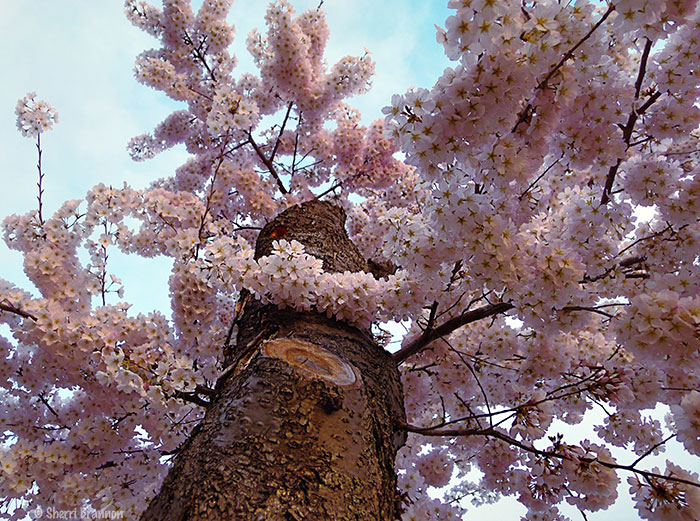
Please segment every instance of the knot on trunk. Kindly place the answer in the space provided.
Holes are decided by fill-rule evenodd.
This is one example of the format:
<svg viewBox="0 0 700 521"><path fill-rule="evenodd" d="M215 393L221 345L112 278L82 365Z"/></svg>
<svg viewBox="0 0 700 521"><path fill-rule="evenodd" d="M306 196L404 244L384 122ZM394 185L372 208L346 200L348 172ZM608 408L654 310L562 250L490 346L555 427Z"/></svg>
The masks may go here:
<svg viewBox="0 0 700 521"><path fill-rule="evenodd" d="M296 372L307 378L320 379L334 384L340 387L350 387L359 385L359 378L355 369L352 365L329 351L316 344L307 341L291 338L278 338L265 343L261 347L261 353L266 356L281 359L291 366Z"/></svg>

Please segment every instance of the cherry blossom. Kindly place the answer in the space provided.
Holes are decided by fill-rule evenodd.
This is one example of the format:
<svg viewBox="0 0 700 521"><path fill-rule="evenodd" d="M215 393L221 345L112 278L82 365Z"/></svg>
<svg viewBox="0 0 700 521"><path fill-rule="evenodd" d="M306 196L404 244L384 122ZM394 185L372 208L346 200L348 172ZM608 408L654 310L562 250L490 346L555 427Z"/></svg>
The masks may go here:
<svg viewBox="0 0 700 521"><path fill-rule="evenodd" d="M36 93L30 92L18 101L15 111L17 118L17 127L21 134L26 137L35 137L39 134L50 130L54 124L58 122L58 115L55 109L50 105L44 101L36 99Z"/></svg>

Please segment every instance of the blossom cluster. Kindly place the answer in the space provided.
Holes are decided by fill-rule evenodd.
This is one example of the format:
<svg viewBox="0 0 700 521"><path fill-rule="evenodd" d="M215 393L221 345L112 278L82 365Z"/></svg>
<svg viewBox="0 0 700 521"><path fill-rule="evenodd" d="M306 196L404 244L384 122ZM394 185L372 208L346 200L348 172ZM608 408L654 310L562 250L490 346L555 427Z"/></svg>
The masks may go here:
<svg viewBox="0 0 700 521"><path fill-rule="evenodd" d="M224 85L218 88L214 97L212 110L207 119L207 124L211 135L218 135L232 130L247 131L255 125L258 111L254 101L247 99L228 86Z"/></svg>
<svg viewBox="0 0 700 521"><path fill-rule="evenodd" d="M641 517L650 521L689 521L696 517L695 513L700 511L700 489L677 482L666 482L657 478L652 478L648 484L632 477L628 481L630 485L630 491L636 502L636 509ZM698 474L689 472L677 465L667 460L665 474L678 478L697 483ZM660 475L660 468L654 467L653 472Z"/></svg>
<svg viewBox="0 0 700 521"><path fill-rule="evenodd" d="M53 124L58 122L58 113L53 107L44 101L36 99L36 93L30 92L18 101L15 110L17 127L21 134L26 137L35 137L41 133L50 130L53 126Z"/></svg>
<svg viewBox="0 0 700 521"><path fill-rule="evenodd" d="M697 363L700 346L698 331L700 324L700 302L697 297L682 297L673 291L665 290L657 292L642 294L632 298L627 312L629 319L620 322L621 331L618 337L630 352L643 361L653 360L655 364L682 367L689 363L688 371L694 371L694 363Z"/></svg>
<svg viewBox="0 0 700 521"><path fill-rule="evenodd" d="M691 391L682 400L680 404L671 407L676 428L678 441L682 443L688 452L696 455L700 454L700 438L697 434L700 429L700 392L696 391Z"/></svg>
<svg viewBox="0 0 700 521"><path fill-rule="evenodd" d="M316 310L350 323L365 327L378 320L387 320L402 312L399 305L396 309L390 307L405 290L403 274L399 273L377 280L372 274L364 272L327 273L322 270L322 260L306 253L303 244L295 240L274 240L271 254L254 260L252 248L244 241L222 238L206 248L203 259L199 264L199 277L216 287L234 295L245 288L263 302L301 310Z"/></svg>

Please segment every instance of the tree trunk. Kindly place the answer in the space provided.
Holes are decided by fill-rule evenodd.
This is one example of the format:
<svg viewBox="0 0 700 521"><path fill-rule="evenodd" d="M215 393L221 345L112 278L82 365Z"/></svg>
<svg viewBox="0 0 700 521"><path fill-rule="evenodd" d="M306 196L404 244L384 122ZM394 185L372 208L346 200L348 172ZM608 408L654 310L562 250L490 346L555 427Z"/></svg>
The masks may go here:
<svg viewBox="0 0 700 521"><path fill-rule="evenodd" d="M225 520L265 521L314 520L394 520L397 514L394 462L396 452L404 440L394 429L395 421L404 419L402 392L398 372L388 353L374 342L369 333L317 313L282 310L242 297L244 307L238 325L237 343L224 354L227 369L217 383L217 391L202 421L182 447L160 491L143 514L142 521ZM367 265L344 231L345 212L329 203L314 201L286 210L262 230L256 245L256 258L269 253L274 238L296 239L304 244L307 252L323 259L325 271L366 271Z"/></svg>

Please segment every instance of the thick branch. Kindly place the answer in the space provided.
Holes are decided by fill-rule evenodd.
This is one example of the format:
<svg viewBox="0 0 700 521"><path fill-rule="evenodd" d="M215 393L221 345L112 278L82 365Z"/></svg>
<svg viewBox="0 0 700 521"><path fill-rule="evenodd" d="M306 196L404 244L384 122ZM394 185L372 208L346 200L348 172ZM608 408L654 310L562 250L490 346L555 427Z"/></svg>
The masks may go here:
<svg viewBox="0 0 700 521"><path fill-rule="evenodd" d="M459 328L472 322L508 311L514 307L511 303L505 302L498 302L500 303L491 304L466 312L454 318L447 321L438 327L426 329L422 335L405 346L393 355L394 361L398 364L402 363L408 358L424 349L431 342L454 331Z"/></svg>

